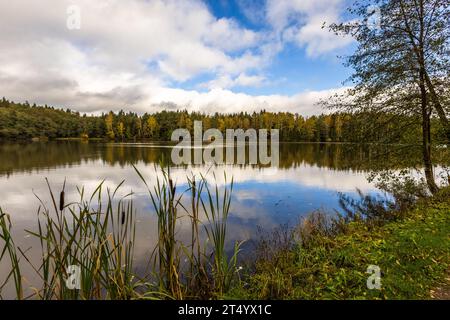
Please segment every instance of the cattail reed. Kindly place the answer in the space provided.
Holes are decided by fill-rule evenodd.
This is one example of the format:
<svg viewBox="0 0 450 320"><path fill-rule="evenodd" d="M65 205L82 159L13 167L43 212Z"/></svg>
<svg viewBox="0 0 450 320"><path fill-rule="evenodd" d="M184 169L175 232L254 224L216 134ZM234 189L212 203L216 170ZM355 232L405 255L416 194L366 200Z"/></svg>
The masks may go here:
<svg viewBox="0 0 450 320"><path fill-rule="evenodd" d="M125 211L122 211L121 220L121 224L124 225L125 224L125 220L126 214L125 216Z"/></svg>
<svg viewBox="0 0 450 320"><path fill-rule="evenodd" d="M170 190L173 196L174 194L175 196L176 190L176 186L174 186L173 181L170 177L169 180L169 184Z"/></svg>
<svg viewBox="0 0 450 320"><path fill-rule="evenodd" d="M65 186L66 180L64 180L63 188L60 194L60 197L59 208L61 212L64 208L65 202Z"/></svg>
<svg viewBox="0 0 450 320"><path fill-rule="evenodd" d="M3 299L2 292L3 287L11 282L15 288L17 300L30 298L46 300L109 299L117 300L138 298L142 296L142 291L150 287L145 279L137 279L133 266L135 235L135 221L132 200L124 207L125 196L119 200L116 212L114 196L122 184L121 182L114 191L107 189L105 200L101 182L92 194L89 201L85 201L84 188L77 188L81 199L71 205L65 206L64 192L65 182L61 193L59 207L48 180L46 179L56 216L52 214L42 200L38 212L37 231L25 231L39 240L41 260L35 265L29 258L25 252L15 245L11 235L11 223L7 214L0 209L0 262L9 256L11 269L4 282L0 284L0 299ZM27 261L42 281L42 288L30 288L34 293L24 297L22 271L21 273L20 257ZM81 277L82 287L78 290L73 290L66 285L68 274L67 266L75 265L82 270ZM120 226L113 217L118 217L122 220L124 225ZM104 202L107 206L101 207Z"/></svg>
<svg viewBox="0 0 450 320"><path fill-rule="evenodd" d="M60 199L59 208L61 211L64 209L64 205L65 193L64 191L61 191L60 195Z"/></svg>
<svg viewBox="0 0 450 320"><path fill-rule="evenodd" d="M233 182L220 193L216 182L215 192L208 187L206 178L202 175L200 180L196 181L195 177L187 177L190 190L192 212L180 203L185 192L176 195L176 184L170 176L169 168L165 171L161 164L161 169L163 174L161 180L157 175L155 188L150 189L145 179L136 167L134 168L146 187L153 205L158 221L158 241L156 245L153 263L154 269L158 268L158 279L159 291L165 293L175 299L199 297L207 299L221 297L229 291L232 282L236 275L237 256L240 251L241 243L236 243L231 258L226 254L225 249L226 226L230 205ZM191 219L191 244L189 248L176 239L176 233L179 209L184 210ZM213 246L201 242L199 228L202 223L199 218L199 212L204 212L208 221L203 226L206 232L207 239ZM180 261L184 252L185 256L184 262L190 265L180 267Z"/></svg>
<svg viewBox="0 0 450 320"><path fill-rule="evenodd" d="M106 206L101 207L104 202L103 182L99 184L87 202L84 197L84 188L78 189L80 200L65 207L65 181L60 195L59 208L49 183L46 179L56 216L52 215L42 200L38 213L38 231L26 231L31 235L39 239L41 251L39 265L32 267L43 281L43 286L30 297L47 300L101 299L160 298L168 297L176 299L191 298L220 298L227 294L236 275L237 256L240 250L240 243L235 244L234 251L230 258L225 252L226 225L230 206L233 182L220 193L217 185L213 191L209 188L204 177L196 181L194 176L190 181L192 213L187 212L191 218L192 228L192 246L190 250L175 238L178 219L178 210L190 211L180 204L183 194L176 195L176 183L170 177L168 171L164 171L162 180L157 178L156 185L151 191L141 173L135 169L147 188L158 219L158 240L155 250L152 254L156 282L146 277L138 279L133 269L135 234L135 217L131 200L126 206L122 198L115 207L114 196L123 182L113 191L107 189ZM0 240L4 240L3 252L0 256L0 261L8 251L12 269L9 276L14 283L18 300L23 298L22 275L19 263L19 252L31 264L25 253L15 246L10 234L11 227L9 217L0 209ZM65 267L69 263L74 263L82 269L82 286L80 290L72 290L66 286L67 275ZM204 225L208 242L201 242L199 228L202 224L199 218L200 211L206 215L207 221ZM188 264L185 268L179 265L184 255ZM0 299L2 290L3 284L0 288Z"/></svg>

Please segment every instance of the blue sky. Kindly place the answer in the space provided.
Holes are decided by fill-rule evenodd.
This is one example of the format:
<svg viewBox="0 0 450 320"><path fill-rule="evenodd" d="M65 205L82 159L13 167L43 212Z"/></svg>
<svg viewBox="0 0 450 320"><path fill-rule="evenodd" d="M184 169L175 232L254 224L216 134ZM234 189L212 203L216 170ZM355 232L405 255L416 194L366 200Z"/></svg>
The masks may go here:
<svg viewBox="0 0 450 320"><path fill-rule="evenodd" d="M124 108L141 113L157 111L168 106L204 112L231 112L264 109L272 111L290 111L308 115L322 112L316 103L330 95L345 90L342 83L351 73L336 56L349 54L355 47L352 39L335 36L322 28L322 24L347 20L345 12L349 0L99 0L94 2L87 0L42 0L36 1L16 0L13 4L5 1L0 2L0 23L2 47L0 54L0 84L6 97L18 101L29 101L72 108L82 112L93 113Z"/></svg>
<svg viewBox="0 0 450 320"><path fill-rule="evenodd" d="M270 65L264 69L264 73L271 80L266 83L255 87L241 86L237 85L232 89L252 95L270 95L274 94L293 95L299 92L314 90L323 90L340 87L351 74L351 70L343 65L342 57L352 52L354 46L350 45L343 49L312 57L306 54L305 48L292 43L286 43L283 48L273 59ZM259 32L270 31L270 26L264 17L265 0L203 0L213 15L219 19L223 18L236 20L243 27ZM175 84L187 90L195 89L199 84L213 79L213 75L203 74L188 81Z"/></svg>
<svg viewBox="0 0 450 320"><path fill-rule="evenodd" d="M343 60L337 56L343 56L352 52L353 46L349 45L346 49L335 52L331 52L326 55L317 57L308 57L304 49L292 44L287 44L283 49L275 58L272 64L267 68L267 72L271 78L275 79L271 84L257 90L249 90L248 93L253 94L284 94L289 95L294 94L300 91L311 90L324 90L330 88L339 87L351 75L351 70L342 64ZM234 19L247 28L258 30L270 29L264 17L265 0L205 0L205 2L216 17ZM238 87L239 90L246 91L246 87ZM341 12L345 16L345 10Z"/></svg>

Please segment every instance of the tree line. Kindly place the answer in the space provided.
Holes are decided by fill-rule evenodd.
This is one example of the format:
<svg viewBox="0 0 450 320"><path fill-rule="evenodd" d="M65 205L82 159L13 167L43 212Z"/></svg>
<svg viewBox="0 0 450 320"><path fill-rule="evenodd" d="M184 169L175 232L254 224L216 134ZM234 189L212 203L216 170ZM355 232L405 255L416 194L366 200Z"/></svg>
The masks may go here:
<svg viewBox="0 0 450 320"><path fill-rule="evenodd" d="M229 114L216 113L211 115L197 112L179 111L164 111L139 115L133 112L124 111L104 113L100 115L88 115L73 111L69 109L64 110L55 107L31 105L27 102L23 103L15 103L3 98L0 102L0 138L5 140L28 139L39 137L53 138L99 138L117 141L125 141L146 139L156 141L170 141L173 130L180 128L186 128L192 132L194 121L202 121L203 129L216 128L223 132L227 129L280 129L280 141L331 142L378 142L415 143L420 135L420 121L412 116L401 117L373 112L362 112L358 113L340 112L307 117L297 114L286 112L280 112L276 113L263 111L250 113L244 112ZM401 129L401 123L409 124L412 122L417 123L415 130L409 130L408 134ZM432 135L438 137L444 135L438 124Z"/></svg>

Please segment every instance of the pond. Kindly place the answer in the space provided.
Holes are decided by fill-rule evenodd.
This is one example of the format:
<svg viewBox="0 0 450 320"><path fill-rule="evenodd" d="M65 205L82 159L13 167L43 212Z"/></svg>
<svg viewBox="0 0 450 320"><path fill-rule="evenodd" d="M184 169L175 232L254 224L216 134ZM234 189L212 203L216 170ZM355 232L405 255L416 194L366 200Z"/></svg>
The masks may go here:
<svg viewBox="0 0 450 320"><path fill-rule="evenodd" d="M118 196L133 193L130 197L136 209L137 218L136 265L145 265L156 242L155 215L145 186L133 167L137 167L151 187L155 182L160 161L169 159L174 145L159 143L115 143L68 141L0 144L0 207L11 216L16 244L25 249L31 248L29 252L32 260L39 258L32 248L38 246L36 239L23 230L35 230L38 209L41 203L52 209L51 200L45 178L47 178L55 194L59 195L65 181L66 204L79 199L77 187L85 187L85 194L90 195L104 179L104 187L113 189L124 180ZM224 172L228 182L233 178L234 184L228 228L228 242L245 240L249 243L256 238L259 228L269 231L283 224L295 224L300 217L319 209L332 214L339 209L339 192L353 196L358 188L364 193L374 194L379 192L374 185L367 180L367 174L372 162L370 149L361 147L336 144L280 143L278 166L238 165L187 165L175 166L169 162L171 175L181 193L187 186L186 175L204 174L212 184L217 184L221 190L226 184ZM181 222L177 233L182 242L188 235L187 225ZM0 274L5 274L6 266L0 264Z"/></svg>

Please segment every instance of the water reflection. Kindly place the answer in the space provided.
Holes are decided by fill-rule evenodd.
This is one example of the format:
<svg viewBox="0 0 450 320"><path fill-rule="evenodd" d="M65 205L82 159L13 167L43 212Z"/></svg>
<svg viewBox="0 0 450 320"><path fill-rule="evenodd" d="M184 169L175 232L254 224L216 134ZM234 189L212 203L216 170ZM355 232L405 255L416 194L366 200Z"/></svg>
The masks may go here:
<svg viewBox="0 0 450 320"><path fill-rule="evenodd" d="M170 159L171 146L157 143L147 144L122 144L68 141L55 141L57 142L13 143L4 143L0 144L1 159L0 164L0 176L21 172L38 172L38 170L56 168L56 167L81 165L89 161L100 160L108 165L118 165L122 167L141 162L148 164L158 163L162 159ZM391 167L395 166L408 167L420 164L420 156L415 147L408 146L403 148L398 148L399 152L395 153L391 147L371 147L360 145L337 144L280 143L280 161L279 168L284 169L295 168L302 165L315 166L321 168L341 170L351 169L356 171L371 169L377 166Z"/></svg>
<svg viewBox="0 0 450 320"><path fill-rule="evenodd" d="M336 205L335 191L351 192L358 188L368 192L376 189L367 182L365 175L368 166L375 166L372 153L369 149L358 146L357 148L334 144L290 144L280 144L280 163L278 167L261 167L254 165L219 165L212 168L208 165L194 166L172 166L172 174L180 184L186 183L186 173L215 173L220 183L224 172L233 177L236 184L233 207L243 206L252 206L252 210L240 208L250 216L252 212L268 212L273 215L278 211L283 211L283 216L303 213L313 208L326 207L331 208ZM0 144L1 159L0 164L0 186L3 191L0 199L2 208L14 213L16 218L27 219L36 204L33 192L41 196L46 193L44 180L46 176L57 187L66 177L69 187L83 186L88 190L93 189L104 179L110 188L125 180L125 187L137 194L145 192L131 164L135 165L150 177L155 175L154 166L164 159L170 159L171 146L152 144L123 144L89 143L62 141L62 142L10 144Z"/></svg>

